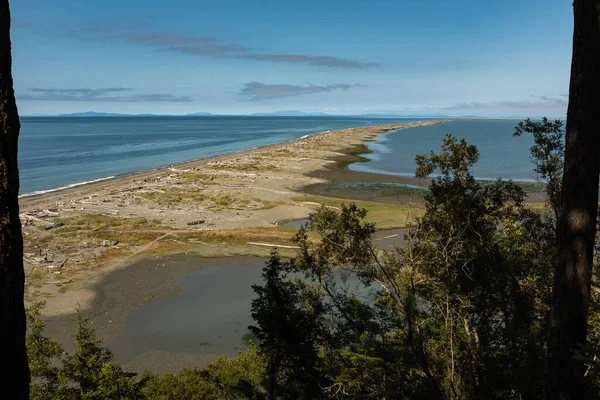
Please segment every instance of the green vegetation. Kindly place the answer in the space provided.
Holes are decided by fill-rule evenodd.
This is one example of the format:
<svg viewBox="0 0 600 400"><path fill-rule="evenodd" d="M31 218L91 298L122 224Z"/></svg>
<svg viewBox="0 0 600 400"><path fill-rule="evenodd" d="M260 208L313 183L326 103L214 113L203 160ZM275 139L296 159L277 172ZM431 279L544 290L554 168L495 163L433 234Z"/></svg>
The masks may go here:
<svg viewBox="0 0 600 400"><path fill-rule="evenodd" d="M279 169L276 165L269 163L262 163L258 162L244 163L228 163L230 164L221 163L212 165L211 168L219 170L223 170L239 172L261 172L278 171Z"/></svg>
<svg viewBox="0 0 600 400"><path fill-rule="evenodd" d="M312 226L299 229L291 240L294 229L256 229L251 231L207 232L198 238L206 243L243 243L246 238L261 236L272 243L295 243L299 248L293 258L284 262L275 250L263 270L263 284L253 286L256 296L252 303L253 326L249 327L254 343L236 359L221 358L204 369L192 369L160 377L147 373L139 377L123 371L110 352L101 346L82 317L78 316L77 349L73 355L64 355L59 346L42 335L43 324L36 318L40 308L31 309L28 348L33 371L33 399L181 399L493 399L542 399L551 291L556 254L555 181L560 178L560 164L553 161L553 142L533 135L540 152L531 152L536 163L547 172L538 172L547 190L549 207L543 212L535 212L526 206L524 189L510 181L476 182L470 171L480 156L475 147L448 135L440 152L417 157L417 177L426 178L437 170L441 175L431 181L424 205L407 234L407 247L390 251L378 250L373 244L376 222L397 219L405 208L384 203L364 202L336 207L338 199L319 197L301 197L324 205L312 218ZM588 346L572 350L587 368L584 385L591 398L600 390L600 287L593 287ZM538 132L543 126L526 125L522 132Z"/></svg>
<svg viewBox="0 0 600 400"><path fill-rule="evenodd" d="M371 153L371 151L365 147L365 148L359 151L351 152L347 153L349 157L339 160L336 163L337 167L341 169L346 169L350 165L354 163L361 162L367 162L371 161L371 160L361 155Z"/></svg>
<svg viewBox="0 0 600 400"><path fill-rule="evenodd" d="M192 172L184 172L179 174L179 178L185 182L190 184L207 185L212 185L218 183L213 176L207 175L202 173Z"/></svg>
<svg viewBox="0 0 600 400"><path fill-rule="evenodd" d="M135 374L126 373L119 364L115 362L114 357L110 351L101 345L94 332L88 325L88 321L79 314L76 316L77 330L74 335L76 342L76 351L72 354L66 354L59 344L43 335L44 324L39 318L42 303L38 303L27 309L27 315L29 330L26 342L32 380L30 392L30 398L34 400L83 399L141 399L145 398L140 392L147 378L136 378Z"/></svg>
<svg viewBox="0 0 600 400"><path fill-rule="evenodd" d="M73 217L59 218L55 219L55 223L62 223L65 225L54 229L49 233L43 236L48 242L52 241L55 246L69 247L80 246L82 241L105 241L136 245L146 243L155 239L163 234L160 221L143 218L135 218L117 217L104 214L82 214ZM34 245L40 242L34 241Z"/></svg>
<svg viewBox="0 0 600 400"><path fill-rule="evenodd" d="M262 159L262 157L278 158L296 158L301 156L298 153L293 151L289 149L283 148L284 149L279 149L275 150L271 149L266 151L261 152L259 155Z"/></svg>
<svg viewBox="0 0 600 400"><path fill-rule="evenodd" d="M53 221L56 223L62 223L66 225L59 228L54 228L63 231L75 229L95 230L119 227L149 227L159 225L161 221L155 220L149 220L145 218L128 218L112 216L104 214L82 214L73 217L57 218Z"/></svg>
<svg viewBox="0 0 600 400"><path fill-rule="evenodd" d="M418 217L422 216L425 209L421 205L387 203L367 201L353 201L358 207L366 209L368 212L367 220L377 225L377 229L389 229L405 227L414 222ZM296 197L292 200L317 203L328 207L339 208L341 199L321 196L303 196Z"/></svg>
<svg viewBox="0 0 600 400"><path fill-rule="evenodd" d="M255 346L251 344L246 352L241 353L238 358L230 358L222 357L211 363L204 369L183 370L177 375L167 374L161 377L146 372L140 376L125 371L115 360L114 356L95 335L87 320L78 313L75 319L78 328L74 334L76 348L74 354L67 354L58 343L43 335L44 324L39 318L43 303L36 303L27 310L28 327L27 350L32 379L30 396L31 400L131 400L154 399L158 400L201 399L263 399L265 390L263 385L264 373L264 363Z"/></svg>
<svg viewBox="0 0 600 400"><path fill-rule="evenodd" d="M169 374L159 377L146 374L149 378L142 392L146 399L174 400L185 399L196 400L265 399L264 378L264 360L258 353L256 346L250 344L248 350L240 353L237 358L222 357L211 363L204 369L185 369L176 375Z"/></svg>
<svg viewBox="0 0 600 400"><path fill-rule="evenodd" d="M188 204L203 205L217 210L225 208L237 210L251 210L270 209L276 206L278 203L263 200L242 194L226 194L221 196L205 194L197 190L169 190L165 191L139 194L139 196L158 204L167 205Z"/></svg>

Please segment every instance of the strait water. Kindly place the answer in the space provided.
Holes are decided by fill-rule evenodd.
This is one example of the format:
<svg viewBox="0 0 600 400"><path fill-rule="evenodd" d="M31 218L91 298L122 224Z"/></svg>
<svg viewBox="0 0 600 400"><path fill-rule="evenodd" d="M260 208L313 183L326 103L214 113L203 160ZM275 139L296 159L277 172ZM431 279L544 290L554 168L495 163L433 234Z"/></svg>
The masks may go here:
<svg viewBox="0 0 600 400"><path fill-rule="evenodd" d="M21 194L40 192L128 173L144 171L175 163L214 156L282 142L325 131L362 126L415 121L415 119L384 119L317 117L170 117L22 117L19 151Z"/></svg>
<svg viewBox="0 0 600 400"><path fill-rule="evenodd" d="M499 178L512 179L518 181L534 181L533 166L529 158L529 150L533 142L531 135L519 137L513 137L514 129L519 120L468 120L466 121L454 121L442 124L391 131L378 136L377 141L370 142L366 145L372 153L362 155L372 161L368 162L350 164L351 170L407 176L413 176L416 168L415 155L420 154L429 154L430 151L439 152L441 144L446 134L451 134L459 139L465 138L468 143L476 145L480 153L480 158L472 170L475 177L486 180Z"/></svg>

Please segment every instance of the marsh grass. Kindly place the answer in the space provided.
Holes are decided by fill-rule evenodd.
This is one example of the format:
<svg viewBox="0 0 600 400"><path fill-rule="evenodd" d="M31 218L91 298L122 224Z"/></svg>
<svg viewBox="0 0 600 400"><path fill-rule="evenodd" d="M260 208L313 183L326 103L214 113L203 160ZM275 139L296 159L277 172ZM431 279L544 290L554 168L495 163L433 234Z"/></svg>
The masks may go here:
<svg viewBox="0 0 600 400"><path fill-rule="evenodd" d="M360 163L372 161L368 158L363 156L363 154L368 154L373 152L366 148L358 151L352 152L347 153L350 159L343 159L336 162L337 167L341 169L347 169L350 164L356 163Z"/></svg>
<svg viewBox="0 0 600 400"><path fill-rule="evenodd" d="M377 229L387 229L402 228L414 223L416 217L420 217L424 214L425 209L422 205L414 204L399 204L368 201L353 201L321 196L303 196L294 198L295 201L314 202L326 206L339 208L343 202L344 204L354 203L360 208L365 208L368 212L366 221L375 223Z"/></svg>

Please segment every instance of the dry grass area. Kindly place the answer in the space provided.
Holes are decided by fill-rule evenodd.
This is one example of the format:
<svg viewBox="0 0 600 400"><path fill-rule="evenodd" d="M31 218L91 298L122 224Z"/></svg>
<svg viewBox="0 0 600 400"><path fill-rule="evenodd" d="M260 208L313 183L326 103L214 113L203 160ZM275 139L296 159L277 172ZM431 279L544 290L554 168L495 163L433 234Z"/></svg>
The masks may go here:
<svg viewBox="0 0 600 400"><path fill-rule="evenodd" d="M28 230L25 242L25 255L28 292L30 296L45 284L68 285L74 279L78 272L104 267L119 260L142 253L155 255L160 254L201 251L213 255L249 255L268 256L270 248L251 245L247 242L257 242L288 246L293 245L292 239L298 229L281 227L222 230L174 229L162 225L160 221L143 218L126 218L97 214L80 214L69 217L54 218L51 222L57 227L47 231L40 225Z"/></svg>
<svg viewBox="0 0 600 400"><path fill-rule="evenodd" d="M281 169L273 163L265 162L261 162L261 158L257 159L256 156L252 162L238 163L216 163L211 166L213 169L220 170L239 172L276 172Z"/></svg>
<svg viewBox="0 0 600 400"><path fill-rule="evenodd" d="M164 234L160 221L143 218L125 218L101 214L79 214L67 217L53 218L46 221L41 221L34 225L29 224L24 230L24 257L27 281L28 286L38 287L44 284L59 284L69 281L71 273L123 256L134 251L136 247L145 245ZM46 230L51 225L52 229Z"/></svg>
<svg viewBox="0 0 600 400"><path fill-rule="evenodd" d="M168 189L170 190L159 191L148 193L140 193L139 196L160 205L172 206L176 205L180 206L185 204L208 208L214 211L218 211L226 208L234 210L261 210L274 208L277 204L276 202L255 198L242 193L232 193L220 195L211 195L199 190L186 190Z"/></svg>

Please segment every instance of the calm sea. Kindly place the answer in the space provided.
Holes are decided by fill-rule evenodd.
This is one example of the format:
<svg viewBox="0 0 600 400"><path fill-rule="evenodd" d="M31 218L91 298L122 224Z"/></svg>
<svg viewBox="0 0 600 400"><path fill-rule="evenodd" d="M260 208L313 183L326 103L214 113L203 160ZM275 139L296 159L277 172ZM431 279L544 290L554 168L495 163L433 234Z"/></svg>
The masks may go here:
<svg viewBox="0 0 600 400"><path fill-rule="evenodd" d="M361 126L414 121L414 119L376 119L320 117L108 117L22 117L19 155L21 186L21 194L37 193L128 173L144 171L175 163L214 156L282 142L325 131Z"/></svg>
<svg viewBox="0 0 600 400"><path fill-rule="evenodd" d="M534 181L533 166L529 158L529 150L533 142L532 136L513 137L514 129L519 120L468 120L466 121L455 121L436 125L392 131L379 136L377 141L369 142L368 146L372 153L364 155L370 162L351 164L350 169L354 170L408 176L414 176L416 166L415 161L415 154L429 154L430 149L436 152L440 151L440 146L446 134L451 134L459 138L465 138L469 144L475 144L480 152L480 159L473 169L473 174L479 179L491 179L502 178L520 181Z"/></svg>

